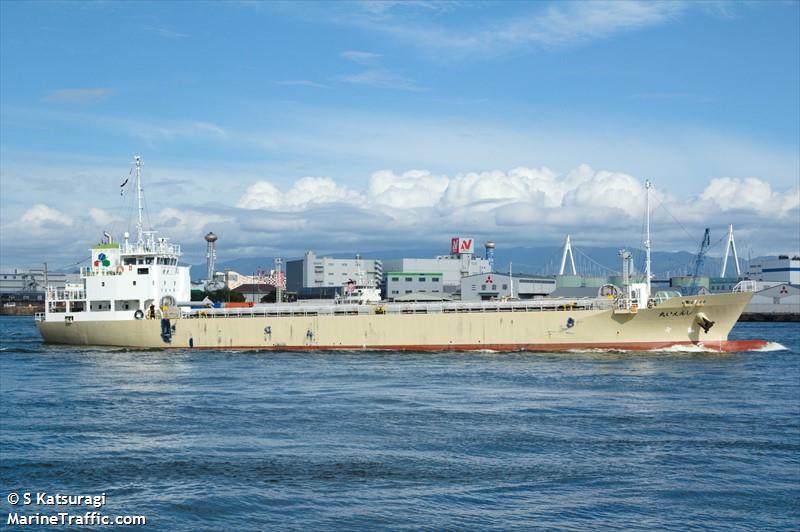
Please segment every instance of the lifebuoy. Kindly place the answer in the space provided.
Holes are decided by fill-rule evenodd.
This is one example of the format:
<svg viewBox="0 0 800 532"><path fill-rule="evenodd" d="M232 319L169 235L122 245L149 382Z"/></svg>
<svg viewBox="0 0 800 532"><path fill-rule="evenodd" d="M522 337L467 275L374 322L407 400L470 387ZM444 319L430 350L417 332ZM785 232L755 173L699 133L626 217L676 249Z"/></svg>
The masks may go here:
<svg viewBox="0 0 800 532"><path fill-rule="evenodd" d="M120 266L117 267L116 270L117 273L120 274L124 272L124 267L120 265Z"/></svg>
<svg viewBox="0 0 800 532"><path fill-rule="evenodd" d="M132 271L132 265L128 265L128 270L131 271Z"/></svg>
<svg viewBox="0 0 800 532"><path fill-rule="evenodd" d="M136 310L134 314L134 318L138 320L140 320L144 318L144 314L142 310Z"/></svg>

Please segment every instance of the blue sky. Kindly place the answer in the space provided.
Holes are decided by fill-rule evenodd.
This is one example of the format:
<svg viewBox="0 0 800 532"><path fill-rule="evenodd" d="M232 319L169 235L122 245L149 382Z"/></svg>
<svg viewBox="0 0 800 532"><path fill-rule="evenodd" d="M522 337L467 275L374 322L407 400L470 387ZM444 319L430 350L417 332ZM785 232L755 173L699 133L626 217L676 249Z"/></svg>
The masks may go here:
<svg viewBox="0 0 800 532"><path fill-rule="evenodd" d="M2 2L0 63L0 254L3 268L77 257L105 228L120 233L129 226L129 199L117 193L135 152L143 156L151 224L182 241L191 262L200 258L203 233L213 228L228 256L298 254L304 249L366 251L420 242L447 242L446 236L463 232L509 245L553 244L570 231L576 244L634 245L640 235L643 179L655 182L654 240L663 249L694 249L706 225L718 232L733 222L739 241L757 253L794 252L800 240L800 3L796 2L613 2L344 2L338 3Z"/></svg>

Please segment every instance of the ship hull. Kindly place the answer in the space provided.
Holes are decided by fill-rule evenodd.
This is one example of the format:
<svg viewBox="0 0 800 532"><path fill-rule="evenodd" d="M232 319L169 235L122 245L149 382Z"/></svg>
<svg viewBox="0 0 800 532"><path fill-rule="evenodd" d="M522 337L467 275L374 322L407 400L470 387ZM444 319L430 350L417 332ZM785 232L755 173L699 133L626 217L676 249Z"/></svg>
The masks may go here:
<svg viewBox="0 0 800 532"><path fill-rule="evenodd" d="M199 317L172 319L166 326L161 320L38 322L39 329L46 343L59 344L162 348L297 350L388 350L427 351L438 350L551 351L594 348L601 349L648 350L680 345L702 345L707 348L724 351L754 349L765 342L728 341L728 334L752 295L746 293L728 294L672 299L654 308L627 314L612 310L572 310L568 305L559 310L511 312L496 311L422 314L377 314L298 316L251 316ZM706 333L700 325L698 314L715 323Z"/></svg>

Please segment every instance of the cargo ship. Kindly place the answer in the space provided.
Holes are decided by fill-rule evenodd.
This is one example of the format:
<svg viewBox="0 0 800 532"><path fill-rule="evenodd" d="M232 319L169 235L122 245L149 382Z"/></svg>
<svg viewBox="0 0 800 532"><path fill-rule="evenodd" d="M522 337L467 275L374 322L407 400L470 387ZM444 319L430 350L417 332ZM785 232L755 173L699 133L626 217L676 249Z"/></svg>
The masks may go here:
<svg viewBox="0 0 800 532"><path fill-rule="evenodd" d="M752 295L744 281L730 293L690 296L672 292L650 292L649 182L647 208L646 271L644 283L625 277L624 287L610 286L603 296L584 298L548 298L506 301L399 303L378 301L373 287L356 285L354 293L333 304L279 303L230 308L209 308L191 303L189 266L180 266L180 246L143 228L141 157L134 159L138 206L137 235L125 234L120 243L107 233L103 241L91 248L91 264L81 269L81 283L46 289L45 311L36 315L37 327L46 343L144 348L290 350L374 350L429 351L433 350L558 351L577 349L650 350L689 345L720 351L743 351L765 347L764 340L728 340L728 336Z"/></svg>

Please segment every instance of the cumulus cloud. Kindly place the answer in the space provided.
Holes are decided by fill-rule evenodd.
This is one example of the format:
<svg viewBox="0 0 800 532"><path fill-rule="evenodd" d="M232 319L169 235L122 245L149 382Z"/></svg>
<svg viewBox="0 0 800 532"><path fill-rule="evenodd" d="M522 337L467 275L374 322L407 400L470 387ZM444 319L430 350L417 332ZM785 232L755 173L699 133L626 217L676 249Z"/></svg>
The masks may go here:
<svg viewBox="0 0 800 532"><path fill-rule="evenodd" d="M641 182L635 178L629 175L604 171L600 171L571 189L565 194L562 202L562 206L580 209L592 210L603 209L618 209L624 212L627 216L632 218L637 216L641 213L645 191Z"/></svg>
<svg viewBox="0 0 800 532"><path fill-rule="evenodd" d="M260 181L249 186L236 205L243 209L301 213L323 205L343 205L390 216L405 226L434 223L438 227L446 225L498 230L537 222L562 227L584 224L637 225L642 219L645 203L645 188L642 180L624 173L593 169L586 164L559 175L548 168L516 168L509 171L496 170L458 174L452 177L435 174L425 170L412 170L401 173L385 170L373 173L365 191L351 190L329 178L303 177L284 192L268 181ZM714 178L697 198L673 198L666 190L653 189L652 194L653 211L662 206L671 216L680 216L687 220L696 221L734 210L755 215L770 214L782 218L797 210L800 203L797 191L774 191L768 182L754 178L741 179Z"/></svg>
<svg viewBox="0 0 800 532"><path fill-rule="evenodd" d="M47 224L71 226L74 220L69 216L42 203L34 205L23 214L21 218L21 222L37 228Z"/></svg>
<svg viewBox="0 0 800 532"><path fill-rule="evenodd" d="M195 239L204 234L207 228L211 226L229 223L234 219L230 216L212 212L168 207L156 213L152 221L154 227L162 231L164 235L178 240Z"/></svg>
<svg viewBox="0 0 800 532"><path fill-rule="evenodd" d="M562 174L541 166L444 175L420 169L397 172L387 169L374 172L362 188L348 186L329 177L303 177L284 187L264 179L251 182L232 206L219 203L180 205L180 200L150 215L153 227L182 245L189 261L201 261L204 233L211 230L220 235L219 250L226 256L299 256L306 248L324 252L364 252L442 244L443 254L450 236L461 234L490 239L505 247L558 244L570 232L577 246L639 246L644 215L645 189L641 177L582 165ZM722 237L729 223L734 224L740 249L749 245L760 253L795 252L800 239L796 229L800 212L800 189L778 190L760 178L712 178L695 197L671 196L668 183L657 184L651 193L654 237L658 250L694 250L705 226ZM126 227L116 214L97 208L65 213L37 202L4 229L19 236L1 243L18 257L39 257L42 246L68 251L70 260L94 241L100 230L122 231Z"/></svg>
<svg viewBox="0 0 800 532"><path fill-rule="evenodd" d="M90 218L96 225L101 226L107 226L114 223L120 219L118 217L111 214L105 210L101 208L91 207L88 212Z"/></svg>
<svg viewBox="0 0 800 532"><path fill-rule="evenodd" d="M781 193L774 191L769 183L753 177L743 179L726 177L712 179L700 195L700 199L714 204L723 212L735 210L741 210L783 216L800 205L800 193L799 189L785 193Z"/></svg>
<svg viewBox="0 0 800 532"><path fill-rule="evenodd" d="M280 211L294 211L303 209L311 205L334 203L359 204L363 201L363 195L339 185L329 177L303 177L294 183L293 187L284 193L279 190L271 183L267 181L259 181L250 186L237 203L237 207L247 209L270 209Z"/></svg>
<svg viewBox="0 0 800 532"><path fill-rule="evenodd" d="M423 207L432 207L437 204L448 187L449 177L440 175L434 175L424 170L411 170L398 175L389 170L381 170L372 175L369 182L368 196L374 204L400 209Z"/></svg>

